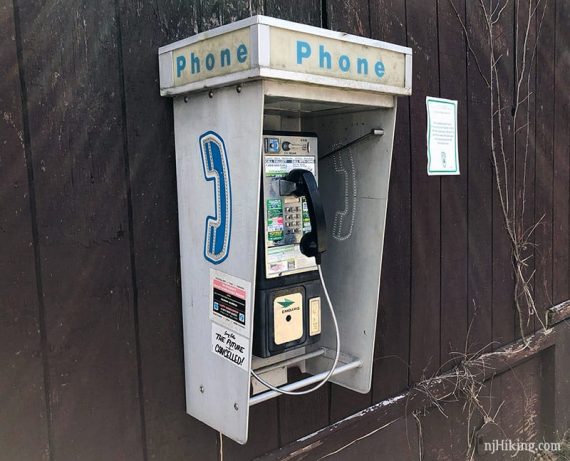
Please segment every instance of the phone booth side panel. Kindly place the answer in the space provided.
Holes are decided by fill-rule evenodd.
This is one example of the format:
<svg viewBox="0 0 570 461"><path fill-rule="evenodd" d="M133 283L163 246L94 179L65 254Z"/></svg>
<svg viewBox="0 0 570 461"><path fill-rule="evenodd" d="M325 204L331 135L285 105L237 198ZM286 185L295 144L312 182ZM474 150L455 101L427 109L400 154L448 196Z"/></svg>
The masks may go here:
<svg viewBox="0 0 570 461"><path fill-rule="evenodd" d="M340 328L341 348L346 360L357 357L361 362L361 366L349 372L333 376L331 381L361 393L369 392L371 385L384 236L396 109L395 97L392 107L319 117L309 118L303 126L309 127L320 135L321 151L324 155L318 160L321 173L320 188L323 194L328 227L328 250L323 255L323 270L335 308ZM323 316L323 337L320 345L332 351L335 346L334 330L329 316ZM308 362L307 369L311 374L321 373L330 367L331 357L323 356ZM356 145L343 147L352 140L367 136ZM381 130L382 134L366 136L374 130Z"/></svg>
<svg viewBox="0 0 570 461"><path fill-rule="evenodd" d="M177 177L180 241L187 412L242 444L247 440L256 264L260 182L263 97L261 81L245 84L237 91L235 85L210 92L198 92L174 100Z"/></svg>

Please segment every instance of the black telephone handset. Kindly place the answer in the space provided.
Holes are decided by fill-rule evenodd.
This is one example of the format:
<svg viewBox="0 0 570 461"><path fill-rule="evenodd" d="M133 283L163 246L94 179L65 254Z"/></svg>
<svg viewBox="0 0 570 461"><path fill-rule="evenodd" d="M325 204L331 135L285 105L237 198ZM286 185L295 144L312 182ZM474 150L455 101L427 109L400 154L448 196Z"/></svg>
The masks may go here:
<svg viewBox="0 0 570 461"><path fill-rule="evenodd" d="M308 257L315 257L317 265L321 263L321 255L326 249L327 237L325 216L319 190L314 176L310 171L303 169L292 169L283 180L295 187L284 187L288 189L284 195L305 196L311 225L311 231L304 235L300 242L300 249L303 254Z"/></svg>

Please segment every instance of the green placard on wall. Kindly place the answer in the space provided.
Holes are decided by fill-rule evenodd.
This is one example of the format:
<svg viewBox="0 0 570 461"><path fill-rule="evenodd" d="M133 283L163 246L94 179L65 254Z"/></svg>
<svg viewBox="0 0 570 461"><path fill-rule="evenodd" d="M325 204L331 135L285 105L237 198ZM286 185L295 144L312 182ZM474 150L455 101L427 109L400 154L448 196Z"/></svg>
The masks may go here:
<svg viewBox="0 0 570 461"><path fill-rule="evenodd" d="M428 159L427 168L428 175L459 175L458 141L457 126L457 101L431 97L426 97L427 115L427 155Z"/></svg>

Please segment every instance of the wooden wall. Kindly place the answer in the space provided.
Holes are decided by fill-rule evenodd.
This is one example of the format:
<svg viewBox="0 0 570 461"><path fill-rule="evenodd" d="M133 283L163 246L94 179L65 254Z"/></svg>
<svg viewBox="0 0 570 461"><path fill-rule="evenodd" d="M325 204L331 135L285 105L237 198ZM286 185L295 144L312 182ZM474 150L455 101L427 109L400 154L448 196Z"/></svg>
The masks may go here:
<svg viewBox="0 0 570 461"><path fill-rule="evenodd" d="M223 442L224 459L249 459L284 445L399 392L422 378L449 367L458 351L464 351L468 329L470 350L495 347L517 339L509 247L502 221L489 154L489 95L469 48L485 60L489 54L479 2L468 0L169 0L156 1L0 0L0 363L0 460L216 460ZM414 50L413 96L399 101L386 235L373 390L364 396L331 385L303 398L280 397L252 409L249 444L240 447L185 414L172 101L158 95L157 47L257 12L409 46ZM531 77L533 90L528 106L531 133L527 190L527 222L543 219L535 234L529 269L540 312L570 297L570 101L569 3L564 0L548 0ZM459 100L460 176L439 178L426 176L426 95ZM498 68L506 106L513 98L516 62L522 51L515 46L515 20L524 14L526 0L512 0L504 11L498 44L503 55ZM516 184L522 184L524 141L517 137L513 158L509 158L509 175ZM506 131L513 128L512 114L507 109L502 116ZM466 44L459 16L470 34ZM531 317L529 333L540 325ZM533 21L533 35L539 32L538 21Z"/></svg>

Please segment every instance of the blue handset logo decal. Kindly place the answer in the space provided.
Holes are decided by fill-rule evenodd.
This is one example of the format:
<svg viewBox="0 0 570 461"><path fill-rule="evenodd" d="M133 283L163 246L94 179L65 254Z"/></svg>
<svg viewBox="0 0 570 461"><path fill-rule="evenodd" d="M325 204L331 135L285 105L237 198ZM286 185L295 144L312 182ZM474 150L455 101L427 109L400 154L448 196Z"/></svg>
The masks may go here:
<svg viewBox="0 0 570 461"><path fill-rule="evenodd" d="M200 136L200 149L205 180L214 182L214 192L215 214L207 217L205 229L204 252L205 259L215 264L223 262L228 255L230 246L232 214L231 183L226 151L223 139L216 133L212 131L207 131Z"/></svg>

